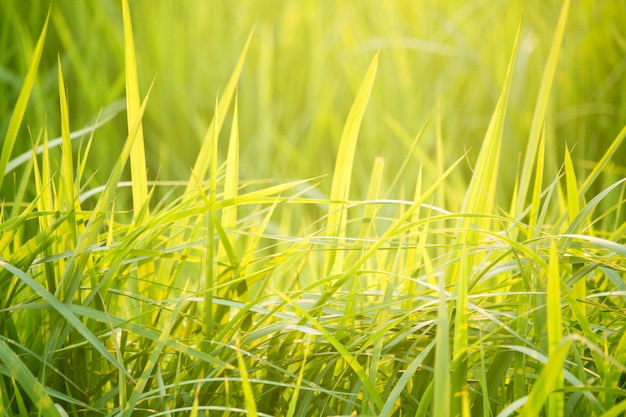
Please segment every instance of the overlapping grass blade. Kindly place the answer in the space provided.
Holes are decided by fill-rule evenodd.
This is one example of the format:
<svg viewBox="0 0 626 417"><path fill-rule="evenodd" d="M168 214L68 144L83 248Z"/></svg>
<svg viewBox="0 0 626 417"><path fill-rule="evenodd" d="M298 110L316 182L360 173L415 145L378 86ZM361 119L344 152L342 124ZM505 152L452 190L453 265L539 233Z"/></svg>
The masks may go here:
<svg viewBox="0 0 626 417"><path fill-rule="evenodd" d="M129 376L125 368L110 354L106 348L97 338L71 311L66 304L61 302L44 288L40 284L27 274L12 265L0 260L0 266L19 278L22 281L44 300L58 313L64 318L68 326L70 326L80 333L90 345L119 370Z"/></svg>
<svg viewBox="0 0 626 417"><path fill-rule="evenodd" d="M170 339L172 330L179 317L180 312L185 300L185 288L182 295L178 300L173 310L168 318L163 325L164 326L154 347L151 351L150 355L145 365L142 373L134 385L128 401L123 405L123 409L120 415L122 417L128 417L132 416L138 403L149 380L153 375L154 370L161 358L164 349L166 348L168 339Z"/></svg>
<svg viewBox="0 0 626 417"><path fill-rule="evenodd" d="M349 350L316 319L303 308L296 303L286 294L280 293L278 295L299 313L311 325L316 328L341 356L346 363L356 374L363 385L367 399L371 400L371 405L377 410L381 410L384 404L377 389L370 379L365 370L359 363L354 355L349 352Z"/></svg>
<svg viewBox="0 0 626 417"><path fill-rule="evenodd" d="M248 37L240 56L228 82L220 98L213 118L206 133L192 171L192 175L185 192L189 192L195 189L197 183L204 180L209 168L212 158L214 138L219 135L230 104L235 93L238 80L240 76L250 43L252 38L253 32L251 32Z"/></svg>
<svg viewBox="0 0 626 417"><path fill-rule="evenodd" d="M9 375L23 388L25 392L35 405L39 414L45 417L63 417L55 406L51 398L46 392L45 387L39 382L22 361L18 355L11 350L4 341L0 340L0 360L4 365Z"/></svg>

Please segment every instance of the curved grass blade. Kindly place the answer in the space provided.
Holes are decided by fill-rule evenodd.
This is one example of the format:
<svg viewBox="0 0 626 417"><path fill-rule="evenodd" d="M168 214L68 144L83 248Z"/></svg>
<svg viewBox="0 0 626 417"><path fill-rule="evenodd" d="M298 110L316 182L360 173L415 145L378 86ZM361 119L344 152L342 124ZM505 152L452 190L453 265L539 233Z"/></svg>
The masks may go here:
<svg viewBox="0 0 626 417"><path fill-rule="evenodd" d="M3 183L8 162L14 147L17 137L26 109L28 102L35 80L37 71L45 42L50 14L50 8L49 10L42 31L35 47L29 68L23 85L21 89L3 142L2 151L0 155L0 190Z"/></svg>
<svg viewBox="0 0 626 417"><path fill-rule="evenodd" d="M340 141L332 182L330 194L331 202L328 209L327 234L340 240L345 237L346 215L344 206L349 197L355 151L362 120L372 89L376 76L379 53L378 51L371 62L348 115ZM333 268L337 256L342 256L343 252L339 251L329 250L325 259L324 271L329 274ZM339 269L343 266L341 260L337 259Z"/></svg>
<svg viewBox="0 0 626 417"><path fill-rule="evenodd" d="M563 4L548 58L544 70L531 125L529 137L522 167L517 204L513 217L519 216L523 211L532 176L534 163L546 114L551 90L555 74L568 16L570 4L570 0L565 0Z"/></svg>
<svg viewBox="0 0 626 417"><path fill-rule="evenodd" d="M237 359L239 367L239 371L241 376L241 381L244 398L244 402L246 407L246 412L248 416L254 417L258 417L255 397L249 378L246 364L245 363L241 349L240 342L237 338L236 345L236 349Z"/></svg>

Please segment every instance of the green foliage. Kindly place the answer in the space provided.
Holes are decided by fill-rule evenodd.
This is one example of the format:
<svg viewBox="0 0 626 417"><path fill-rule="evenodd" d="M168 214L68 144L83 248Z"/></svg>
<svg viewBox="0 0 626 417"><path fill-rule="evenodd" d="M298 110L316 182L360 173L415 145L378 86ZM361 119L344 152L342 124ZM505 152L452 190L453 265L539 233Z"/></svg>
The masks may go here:
<svg viewBox="0 0 626 417"><path fill-rule="evenodd" d="M81 2L59 1L50 6L5 0L0 17L0 102L0 191L0 414L8 416L326 416L619 416L625 411L626 383L626 161L623 150L626 110L623 100L626 7L620 2L566 1L559 5L530 0L521 5L506 2L285 2L277 0L233 6L230 2Z"/></svg>

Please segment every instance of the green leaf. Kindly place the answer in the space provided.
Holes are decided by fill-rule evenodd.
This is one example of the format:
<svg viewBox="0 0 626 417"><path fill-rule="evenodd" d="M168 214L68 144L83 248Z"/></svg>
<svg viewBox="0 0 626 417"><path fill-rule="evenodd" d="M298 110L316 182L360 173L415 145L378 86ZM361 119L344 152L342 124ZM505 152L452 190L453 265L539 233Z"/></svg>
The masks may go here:
<svg viewBox="0 0 626 417"><path fill-rule="evenodd" d="M358 137L364 113L375 81L378 64L379 51L377 52L371 62L355 98L347 118L340 141L332 182L330 196L331 201L328 208L327 235L339 238L339 245L345 234L346 220L345 203L349 197L354 159ZM336 260L339 268L343 267L341 259L335 259L336 255L341 258L342 251L327 251L324 270L329 274Z"/></svg>
<svg viewBox="0 0 626 417"><path fill-rule="evenodd" d="M49 10L44 25L33 53L27 74L15 105L3 143L0 158L0 190L3 183L8 162L10 158L21 126L28 102L36 77L37 71L41 57L45 42L50 14L50 8Z"/></svg>
<svg viewBox="0 0 626 417"><path fill-rule="evenodd" d="M122 0L122 9L124 32L125 66L126 88L127 116L128 131L130 132L140 112L141 104L139 89L135 51L132 26L128 0ZM149 217L148 198L147 170L146 166L143 131L141 123L137 130L130 154L130 163L132 183L132 193L135 224L141 224Z"/></svg>

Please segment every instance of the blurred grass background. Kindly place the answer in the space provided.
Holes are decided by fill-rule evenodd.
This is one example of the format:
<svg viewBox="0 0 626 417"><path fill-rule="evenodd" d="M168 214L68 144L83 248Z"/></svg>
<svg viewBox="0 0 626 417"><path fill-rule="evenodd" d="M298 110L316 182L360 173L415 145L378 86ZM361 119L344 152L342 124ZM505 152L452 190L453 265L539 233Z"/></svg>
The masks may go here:
<svg viewBox="0 0 626 417"><path fill-rule="evenodd" d="M144 122L150 179L187 179L213 111L216 97L224 86L251 30L255 32L239 86L241 145L241 175L245 178L293 179L331 174L342 127L365 70L376 50L381 49L380 68L362 128L354 171L354 194L363 197L376 155L386 157L389 182L406 156L410 142L425 123L429 126L394 197L411 194L419 165L424 165L427 184L469 148L473 162L499 95L517 26L521 22L521 43L506 121L501 188L502 203L510 199L528 132L540 81L560 7L560 1L346 1L246 1L132 0L131 5L142 94L156 75L156 83ZM571 150L582 178L619 132L626 118L626 3L617 1L576 0L572 6L547 118L547 179L561 166L565 142ZM29 126L47 126L52 137L60 136L56 60L60 56L67 84L72 131L92 123L100 110L124 98L123 34L120 2L111 0L81 2L60 0L51 5L51 23L37 81L25 120ZM5 131L38 34L48 11L48 2L1 0L0 40L0 131ZM122 114L97 133L88 168L100 183L106 178L125 137L126 125ZM459 192L446 193L445 207L455 210L470 175L469 163L453 173ZM21 129L15 153L28 151L37 133ZM603 187L626 174L609 166ZM436 132L440 127L443 140L442 155L437 155ZM615 158L616 166L624 166L625 154ZM331 188L328 179L320 187L325 193Z"/></svg>

